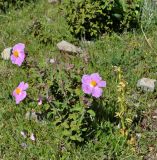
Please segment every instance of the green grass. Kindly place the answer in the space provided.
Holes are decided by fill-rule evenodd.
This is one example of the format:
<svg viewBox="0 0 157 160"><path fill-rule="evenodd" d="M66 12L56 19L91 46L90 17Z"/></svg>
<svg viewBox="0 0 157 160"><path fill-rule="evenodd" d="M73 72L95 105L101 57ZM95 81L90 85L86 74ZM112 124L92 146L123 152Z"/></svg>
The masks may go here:
<svg viewBox="0 0 157 160"><path fill-rule="evenodd" d="M157 92L149 93L142 92L136 88L137 80L143 77L147 77L157 79L157 33L155 24L146 30L146 34L153 48L150 48L144 37L142 32L129 33L106 35L90 45L86 45L82 42L74 38L69 31L63 11L58 5L51 5L42 0L34 5L28 5L18 10L11 9L5 14L0 14L0 50L2 51L5 47L9 47L21 42L26 44L26 50L28 53L27 61L32 65L30 70L23 67L20 68L8 61L0 60L0 131L0 159L5 160L11 160L15 159L23 160L27 159L38 160L56 160L60 159L71 160L102 160L106 159L131 160L141 160L149 154L155 154L157 149L156 136L157 127L153 124L152 113L155 109L157 105L156 99ZM37 123L33 121L29 121L25 119L25 113L32 109L39 111L43 108L34 103L31 103L27 100L19 105L16 105L14 100L11 95L16 86L22 81L29 82L29 87L28 94L36 100L39 92L45 96L46 90L39 91L40 85L47 83L51 83L56 68L47 61L52 58L56 58L59 63L57 67L64 68L65 63L70 63L75 65L76 71L81 72L76 75L81 81L82 72L88 74L98 72L107 82L107 88L104 89L103 100L103 104L104 108L103 112L103 116L97 126L94 136L88 139L85 143L77 144L73 143L62 136L62 129L55 127L51 120L44 119L44 123ZM118 109L117 98L117 86L118 84L117 75L114 70L113 66L120 66L123 71L124 78L127 82L127 90L126 97L127 105L132 115L139 118L146 117L146 130L141 127L141 121L135 122L130 130L130 134L134 135L141 132L141 138L133 145L128 145L126 138L119 133L118 125L118 121L115 121L115 113ZM86 64L80 56L71 56L71 59L57 50L56 44L63 39L85 48L90 58L90 62ZM33 132L36 136L36 142L32 142L29 138L25 139L19 134L23 130L27 130L29 134ZM33 66L37 64L40 70L46 71L47 76L46 80L41 78L39 72ZM68 83L69 79L64 74L61 70L57 75L59 80L62 80ZM27 143L27 148L20 147L22 143ZM28 72L31 76L28 78L27 74ZM151 146L154 150L149 150Z"/></svg>

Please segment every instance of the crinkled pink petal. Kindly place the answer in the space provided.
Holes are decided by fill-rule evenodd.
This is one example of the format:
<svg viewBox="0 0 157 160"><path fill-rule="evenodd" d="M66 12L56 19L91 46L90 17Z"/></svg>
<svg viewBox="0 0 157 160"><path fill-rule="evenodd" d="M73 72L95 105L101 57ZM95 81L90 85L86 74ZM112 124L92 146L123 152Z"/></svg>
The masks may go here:
<svg viewBox="0 0 157 160"><path fill-rule="evenodd" d="M14 97L18 94L16 94L16 89L15 89L12 94Z"/></svg>
<svg viewBox="0 0 157 160"><path fill-rule="evenodd" d="M92 73L94 74L90 74L92 75L90 76L92 80L96 81L96 83L99 83L102 79L99 75L98 73Z"/></svg>
<svg viewBox="0 0 157 160"><path fill-rule="evenodd" d="M19 58L17 58L15 62L15 64L18 64L16 65L21 66L23 61L24 60L22 60Z"/></svg>
<svg viewBox="0 0 157 160"><path fill-rule="evenodd" d="M20 83L18 87L19 88L22 90L24 90L28 89L28 83L24 83L23 81L21 82Z"/></svg>
<svg viewBox="0 0 157 160"><path fill-rule="evenodd" d="M89 85L91 81L90 75L83 75L82 80L83 85L84 84L88 84Z"/></svg>
<svg viewBox="0 0 157 160"><path fill-rule="evenodd" d="M82 88L83 92L87 94L91 94L92 92L92 87L91 86L86 84L82 84Z"/></svg>
<svg viewBox="0 0 157 160"><path fill-rule="evenodd" d="M23 87L25 83L23 81L19 83L18 88L22 89L23 91Z"/></svg>
<svg viewBox="0 0 157 160"><path fill-rule="evenodd" d="M10 58L13 64L14 62L15 64L16 58L16 57L12 54Z"/></svg>
<svg viewBox="0 0 157 160"><path fill-rule="evenodd" d="M102 89L98 87L94 87L92 91L92 96L96 97L97 98L98 98L102 95L103 91Z"/></svg>
<svg viewBox="0 0 157 160"><path fill-rule="evenodd" d="M106 87L106 81L101 81L98 83L98 87Z"/></svg>
<svg viewBox="0 0 157 160"><path fill-rule="evenodd" d="M21 66L24 60L24 58L20 58L20 57L17 58L13 55L11 55L11 60L13 64L18 64L16 65Z"/></svg>
<svg viewBox="0 0 157 160"><path fill-rule="evenodd" d="M19 50L24 50L25 46L25 44L21 43L16 44L13 48L13 52L15 50L21 51Z"/></svg>
<svg viewBox="0 0 157 160"><path fill-rule="evenodd" d="M23 52L24 53L20 52L19 53L19 57L15 58L23 62L25 58L25 53Z"/></svg>
<svg viewBox="0 0 157 160"><path fill-rule="evenodd" d="M19 94L15 95L16 104L18 104L23 100L25 99L27 94L26 95L26 91L22 91L21 94L17 95Z"/></svg>

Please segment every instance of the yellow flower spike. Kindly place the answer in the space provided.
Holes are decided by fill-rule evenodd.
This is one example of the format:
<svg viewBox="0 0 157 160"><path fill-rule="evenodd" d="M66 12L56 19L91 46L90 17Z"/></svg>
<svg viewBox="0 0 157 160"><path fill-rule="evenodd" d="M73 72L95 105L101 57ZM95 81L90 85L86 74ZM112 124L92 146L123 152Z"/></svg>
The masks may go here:
<svg viewBox="0 0 157 160"><path fill-rule="evenodd" d="M120 97L119 96L117 102L121 102L122 98Z"/></svg>
<svg viewBox="0 0 157 160"><path fill-rule="evenodd" d="M122 81L119 83L120 87L125 88L126 85L124 81Z"/></svg>
<svg viewBox="0 0 157 160"><path fill-rule="evenodd" d="M126 142L130 145L135 145L136 144L136 140L135 136L131 136L130 140L129 140Z"/></svg>
<svg viewBox="0 0 157 160"><path fill-rule="evenodd" d="M120 112L116 112L115 115L115 117L121 117L121 113Z"/></svg>
<svg viewBox="0 0 157 160"><path fill-rule="evenodd" d="M127 136L128 135L128 131L125 129L120 129L120 133L124 136Z"/></svg>
<svg viewBox="0 0 157 160"><path fill-rule="evenodd" d="M121 68L119 67L117 67L117 71L120 72L121 72Z"/></svg>
<svg viewBox="0 0 157 160"><path fill-rule="evenodd" d="M132 119L128 118L126 118L126 120L130 125L132 123Z"/></svg>

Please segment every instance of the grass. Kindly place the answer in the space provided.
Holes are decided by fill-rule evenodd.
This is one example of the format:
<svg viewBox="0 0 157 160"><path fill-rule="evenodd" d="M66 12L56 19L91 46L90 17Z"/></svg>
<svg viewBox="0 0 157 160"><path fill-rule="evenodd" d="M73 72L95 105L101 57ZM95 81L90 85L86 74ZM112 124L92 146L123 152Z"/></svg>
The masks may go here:
<svg viewBox="0 0 157 160"><path fill-rule="evenodd" d="M9 47L21 42L26 44L26 51L28 51L27 59L32 69L22 67L20 69L9 61L0 60L0 126L0 159L5 160L19 159L20 160L30 159L35 160L55 160L59 159L72 160L82 160L86 159L95 160L113 159L126 160L141 160L147 157L155 155L157 150L156 135L157 126L155 125L156 119L151 118L157 105L156 99L157 92L149 93L142 92L136 88L137 80L143 77L147 77L157 79L157 56L156 52L157 48L157 34L156 30L157 26L155 24L145 31L148 39L153 48L150 48L142 32L129 33L106 35L90 45L88 45L74 38L69 31L63 12L58 5L51 5L41 0L34 5L30 4L18 10L10 9L7 14L0 14L0 50L2 51L5 47ZM28 94L36 100L39 94L46 95L46 89L40 90L41 84L50 83L54 76L56 67L47 62L54 57L59 62L60 71L66 63L74 64L76 71L81 72L75 75L75 70L73 76L81 80L82 74L82 66L85 74L97 72L107 81L107 88L104 89L103 104L104 108L103 113L104 114L96 129L94 136L86 140L86 142L78 145L70 141L62 136L63 130L55 126L51 120L44 119L44 122L38 123L26 120L25 117L26 112L32 109L40 112L43 108L28 100L17 106L11 94L20 81L29 81L29 86ZM115 113L118 109L117 96L117 91L118 79L113 66L120 66L123 72L124 78L127 82L126 102L130 113L133 117L133 124L130 128L130 135L136 137L137 132L141 134L141 138L136 140L135 143L129 144L127 142L129 138L122 135L117 126L119 121L115 120ZM57 50L56 44L63 39L85 48L90 58L90 62L86 63L80 56L72 56L70 58ZM29 138L24 139L20 133L23 130L27 130L29 134L33 132L36 136L36 141L32 142ZM69 80L63 71L56 73L59 80L61 79L68 84ZM40 73L33 65L38 65L40 71L46 71L47 76L46 79L42 79ZM24 148L20 144L26 143L28 147Z"/></svg>

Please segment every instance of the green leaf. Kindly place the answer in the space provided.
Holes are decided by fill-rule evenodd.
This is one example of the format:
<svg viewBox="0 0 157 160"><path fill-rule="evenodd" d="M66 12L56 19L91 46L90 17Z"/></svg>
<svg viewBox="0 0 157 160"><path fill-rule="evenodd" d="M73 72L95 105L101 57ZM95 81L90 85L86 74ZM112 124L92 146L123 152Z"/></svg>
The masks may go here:
<svg viewBox="0 0 157 160"><path fill-rule="evenodd" d="M61 133L66 136L71 136L71 131L69 130L65 130Z"/></svg>
<svg viewBox="0 0 157 160"><path fill-rule="evenodd" d="M88 110L87 113L88 113L92 116L95 117L95 112L92 110Z"/></svg>
<svg viewBox="0 0 157 160"><path fill-rule="evenodd" d="M123 16L120 14L114 13L116 14L113 14L114 17L118 19L119 19Z"/></svg>

